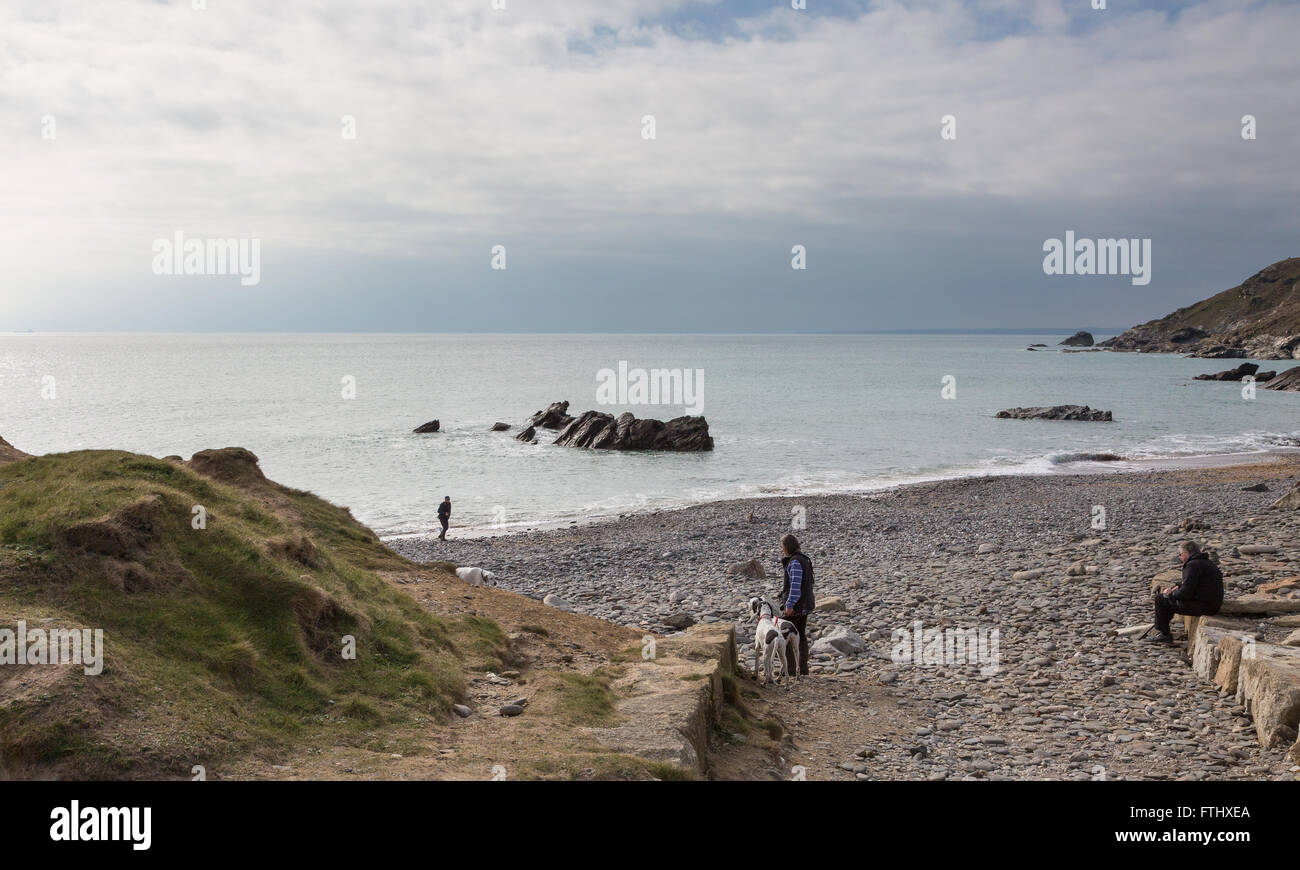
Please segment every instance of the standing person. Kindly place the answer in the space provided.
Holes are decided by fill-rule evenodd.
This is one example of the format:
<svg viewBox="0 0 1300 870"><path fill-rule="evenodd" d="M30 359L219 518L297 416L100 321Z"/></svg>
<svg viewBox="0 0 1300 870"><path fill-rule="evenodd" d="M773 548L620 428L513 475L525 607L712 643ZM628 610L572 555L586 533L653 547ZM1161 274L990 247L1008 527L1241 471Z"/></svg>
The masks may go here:
<svg viewBox="0 0 1300 870"><path fill-rule="evenodd" d="M1151 639L1161 642L1171 642L1170 624L1173 614L1210 615L1218 613L1223 602L1224 588L1222 575L1219 569L1192 539L1181 542L1179 557L1183 565L1181 583L1163 590L1155 595L1155 627L1157 634Z"/></svg>
<svg viewBox="0 0 1300 870"><path fill-rule="evenodd" d="M439 540L445 541L451 513L451 503L450 496L445 496L443 502L439 505L437 513L439 521L441 525L441 531L439 535Z"/></svg>
<svg viewBox="0 0 1300 870"><path fill-rule="evenodd" d="M799 632L799 675L809 675L808 664L809 649L807 631L807 616L815 608L813 564L808 556L802 553L799 541L791 534L786 534L781 540L784 579L781 596L784 617L792 622ZM794 649L787 648L786 674L794 674Z"/></svg>

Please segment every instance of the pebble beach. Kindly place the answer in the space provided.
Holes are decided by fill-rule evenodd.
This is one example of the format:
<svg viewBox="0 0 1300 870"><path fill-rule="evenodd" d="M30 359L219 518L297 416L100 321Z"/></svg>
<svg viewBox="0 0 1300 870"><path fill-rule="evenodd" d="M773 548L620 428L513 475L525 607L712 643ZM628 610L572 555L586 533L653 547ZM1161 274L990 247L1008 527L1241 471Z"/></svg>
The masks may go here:
<svg viewBox="0 0 1300 870"><path fill-rule="evenodd" d="M801 761L830 778L1289 779L1299 770L1284 750L1261 750L1244 710L1193 674L1179 648L1112 636L1111 630L1150 621L1151 577L1177 567L1178 542L1190 536L1217 553L1230 597L1300 572L1300 515L1267 509L1300 478L1300 458L1284 456L1247 464L1120 473L969 478L906 486L874 494L720 502L555 530L460 540L416 535L387 542L416 562L446 561L495 571L500 586L559 606L663 635L696 623L733 621L743 665L751 662L753 627L743 608L751 595L776 596L780 590L779 537L793 529L816 564L818 611L809 619L813 677L772 696L773 709L794 729L816 725L826 739L803 734ZM900 662L896 632L917 626L998 631L996 667ZM766 579L727 572L750 559L760 560ZM1278 552L1262 556L1239 553L1245 545L1272 545ZM1300 586L1282 593L1300 598Z"/></svg>

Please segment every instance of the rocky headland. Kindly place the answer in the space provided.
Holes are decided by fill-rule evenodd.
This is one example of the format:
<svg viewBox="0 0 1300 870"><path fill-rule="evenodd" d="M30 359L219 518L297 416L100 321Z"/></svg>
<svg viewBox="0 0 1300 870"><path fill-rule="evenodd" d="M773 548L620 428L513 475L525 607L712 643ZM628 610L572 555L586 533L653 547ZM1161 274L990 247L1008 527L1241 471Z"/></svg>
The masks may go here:
<svg viewBox="0 0 1300 870"><path fill-rule="evenodd" d="M1195 304L1179 309L1164 317L1133 327L1120 335L1102 342L1101 347L1122 351L1178 353L1210 358L1240 358L1287 360L1300 358L1300 258L1289 258L1270 265L1236 286Z"/></svg>

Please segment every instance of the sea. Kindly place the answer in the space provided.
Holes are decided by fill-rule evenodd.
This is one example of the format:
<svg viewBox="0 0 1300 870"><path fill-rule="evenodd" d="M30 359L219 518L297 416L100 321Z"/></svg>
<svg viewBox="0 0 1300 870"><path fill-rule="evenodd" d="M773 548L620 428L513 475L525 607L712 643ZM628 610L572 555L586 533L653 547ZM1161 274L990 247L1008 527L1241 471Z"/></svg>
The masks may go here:
<svg viewBox="0 0 1300 870"><path fill-rule="evenodd" d="M238 445L255 452L267 477L349 507L357 518L387 537L435 530L437 502L452 497L454 534L482 535L558 526L717 500L762 496L867 493L906 483L976 475L1029 474L1146 467L1152 460L1245 455L1294 450L1300 443L1300 394L1245 390L1240 382L1197 382L1193 375L1234 367L1240 362L1152 354L1059 352L1060 332L1010 334L697 335L415 334L0 334L0 436L31 454L113 448L160 456ZM699 412L706 417L716 447L707 453L632 453L558 447L545 429L538 445L513 438L533 412L566 399L573 415L589 409L663 419ZM996 420L1003 407L1081 403L1113 412L1114 423ZM664 388L650 405L635 387L660 373L663 384L690 383L694 396ZM442 424L437 434L414 434L412 429L435 418ZM1101 464L1079 456L1114 453L1125 460ZM1265 362L1262 369L1287 369L1289 362ZM498 421L512 425L507 433L488 431Z"/></svg>

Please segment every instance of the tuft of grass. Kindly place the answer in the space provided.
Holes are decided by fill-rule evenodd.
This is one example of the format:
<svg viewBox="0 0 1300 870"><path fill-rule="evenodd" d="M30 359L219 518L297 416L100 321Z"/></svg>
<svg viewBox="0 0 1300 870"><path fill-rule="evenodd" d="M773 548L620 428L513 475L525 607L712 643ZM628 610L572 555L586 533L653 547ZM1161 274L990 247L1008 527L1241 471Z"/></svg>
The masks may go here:
<svg viewBox="0 0 1300 870"><path fill-rule="evenodd" d="M479 670L501 670L509 659L508 643L504 631L492 620L476 616L467 616L447 625L447 632L452 645L469 667Z"/></svg>
<svg viewBox="0 0 1300 870"><path fill-rule="evenodd" d="M383 721L384 717L382 713L366 700L359 698L352 698L340 706L340 715L368 724L377 724Z"/></svg>
<svg viewBox="0 0 1300 870"><path fill-rule="evenodd" d="M557 674L554 689L556 694L555 709L558 716L569 725L592 727L609 727L616 724L615 708L616 698L609 685L609 677L562 672Z"/></svg>

